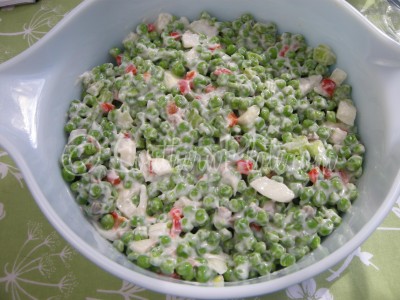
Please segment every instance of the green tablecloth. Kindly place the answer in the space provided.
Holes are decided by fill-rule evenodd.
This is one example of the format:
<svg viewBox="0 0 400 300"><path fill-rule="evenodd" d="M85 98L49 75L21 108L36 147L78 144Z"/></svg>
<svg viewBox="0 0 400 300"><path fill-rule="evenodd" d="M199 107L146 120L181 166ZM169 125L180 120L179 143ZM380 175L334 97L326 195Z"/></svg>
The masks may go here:
<svg viewBox="0 0 400 300"><path fill-rule="evenodd" d="M155 293L121 280L100 269L78 253L60 237L41 212L32 197L20 172L8 154L0 148L0 299L122 299L179 299L175 297ZM336 266L315 278L306 281L274 294L262 296L253 299L400 299L400 287L398 280L400 273L400 255L398 251L400 247L400 199L392 211L371 237L359 248ZM5 61L18 54L33 44L42 37L66 14L82 0L41 0L34 4L0 9L0 63ZM376 24L382 28L382 5L377 5L377 0L351 0L350 2ZM393 24L400 23L400 18L393 18Z"/></svg>

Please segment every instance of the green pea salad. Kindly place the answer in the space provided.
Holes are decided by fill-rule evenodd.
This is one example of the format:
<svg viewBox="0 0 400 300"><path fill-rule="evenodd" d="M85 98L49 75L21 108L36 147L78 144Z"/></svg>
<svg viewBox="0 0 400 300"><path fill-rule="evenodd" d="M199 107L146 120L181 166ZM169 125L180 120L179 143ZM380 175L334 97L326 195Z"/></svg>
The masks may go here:
<svg viewBox="0 0 400 300"><path fill-rule="evenodd" d="M204 12L194 21L162 12L154 22L140 24L124 40L121 47L110 49L112 61L95 67L81 76L83 91L81 99L71 101L65 126L68 138L61 160L62 173L84 214L103 237L138 266L166 276L215 285L263 276L292 265L319 246L323 238L329 235L340 225L344 213L350 209L359 192L355 184L361 174L365 149L359 138L355 127L356 109L351 98L352 87L346 83L347 72L336 67L336 55L328 45L309 46L301 33L279 33L275 24L258 22L248 13L233 21L220 21Z"/></svg>

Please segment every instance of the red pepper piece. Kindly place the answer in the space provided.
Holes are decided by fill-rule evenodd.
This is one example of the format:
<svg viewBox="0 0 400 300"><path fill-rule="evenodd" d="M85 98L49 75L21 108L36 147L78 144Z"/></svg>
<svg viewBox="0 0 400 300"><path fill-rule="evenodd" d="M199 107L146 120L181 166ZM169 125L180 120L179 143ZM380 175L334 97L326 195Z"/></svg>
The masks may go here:
<svg viewBox="0 0 400 300"><path fill-rule="evenodd" d="M182 210L174 207L174 208L171 209L170 214L172 218L172 225L170 233L171 236L174 237L180 234L182 230L181 222L182 214Z"/></svg>
<svg viewBox="0 0 400 300"><path fill-rule="evenodd" d="M103 111L107 113L114 109L116 107L113 104L105 102L104 102L100 104L100 106Z"/></svg>
<svg viewBox="0 0 400 300"><path fill-rule="evenodd" d="M328 78L324 78L321 82L321 87L331 98L336 88L336 84L332 79Z"/></svg>
<svg viewBox="0 0 400 300"><path fill-rule="evenodd" d="M212 92L216 90L216 87L210 84L211 85L207 85L205 88L205 92L208 93Z"/></svg>
<svg viewBox="0 0 400 300"><path fill-rule="evenodd" d="M221 45L219 44L214 44L216 45L209 46L208 49L212 51L217 50L215 49L220 49L221 47Z"/></svg>
<svg viewBox="0 0 400 300"><path fill-rule="evenodd" d="M181 36L178 32L171 32L169 35L176 40L179 40Z"/></svg>
<svg viewBox="0 0 400 300"><path fill-rule="evenodd" d="M289 49L289 45L284 45L280 51L278 55L281 57L284 57Z"/></svg>
<svg viewBox="0 0 400 300"><path fill-rule="evenodd" d="M144 74L143 72L143 77L146 82L148 82L149 81L151 77L151 73L147 72L145 72Z"/></svg>
<svg viewBox="0 0 400 300"><path fill-rule="evenodd" d="M341 178L344 184L345 182L345 184L349 183L350 179L348 173L346 171L342 170L340 172L339 170L339 175Z"/></svg>
<svg viewBox="0 0 400 300"><path fill-rule="evenodd" d="M190 86L190 82L187 80L186 80L182 79L184 80L179 80L178 83L179 88L182 95L184 95L188 94L191 90Z"/></svg>
<svg viewBox="0 0 400 300"><path fill-rule="evenodd" d="M121 180L117 173L113 171L107 173L106 180L112 184L113 185L117 185L121 183Z"/></svg>
<svg viewBox="0 0 400 300"><path fill-rule="evenodd" d="M323 166L320 166L320 169L325 179L330 179L332 175L332 171L329 169Z"/></svg>
<svg viewBox="0 0 400 300"><path fill-rule="evenodd" d="M170 115L177 113L179 109L175 103L176 102L169 102L166 107L167 113Z"/></svg>
<svg viewBox="0 0 400 300"><path fill-rule="evenodd" d="M315 184L317 182L319 174L319 170L318 168L315 168L311 169L308 173L309 178L312 183Z"/></svg>
<svg viewBox="0 0 400 300"><path fill-rule="evenodd" d="M147 28L148 32L152 32L156 30L156 28L154 24L153 23L149 23L148 25L147 23Z"/></svg>
<svg viewBox="0 0 400 300"><path fill-rule="evenodd" d="M129 64L125 69L125 73L132 73L134 75L138 74L137 73L137 69L133 64Z"/></svg>
<svg viewBox="0 0 400 300"><path fill-rule="evenodd" d="M245 160L243 159L236 162L237 167L237 171L241 174L248 175L253 168L253 162L249 160Z"/></svg>
<svg viewBox="0 0 400 300"><path fill-rule="evenodd" d="M222 74L230 74L234 73L230 70L226 68L219 68L217 69L213 72L213 73L218 76Z"/></svg>
<svg viewBox="0 0 400 300"><path fill-rule="evenodd" d="M232 112L228 114L228 126L231 127L232 127L238 124L238 118L235 114L235 113Z"/></svg>
<svg viewBox="0 0 400 300"><path fill-rule="evenodd" d="M121 65L122 61L122 55L118 55L115 57L116 61L116 62L118 66Z"/></svg>
<svg viewBox="0 0 400 300"><path fill-rule="evenodd" d="M197 72L193 70L188 72L187 72L184 78L186 80L193 80L194 78L195 76L196 78Z"/></svg>
<svg viewBox="0 0 400 300"><path fill-rule="evenodd" d="M262 230L262 226L259 225L255 223L250 223L250 228L255 231L258 232Z"/></svg>

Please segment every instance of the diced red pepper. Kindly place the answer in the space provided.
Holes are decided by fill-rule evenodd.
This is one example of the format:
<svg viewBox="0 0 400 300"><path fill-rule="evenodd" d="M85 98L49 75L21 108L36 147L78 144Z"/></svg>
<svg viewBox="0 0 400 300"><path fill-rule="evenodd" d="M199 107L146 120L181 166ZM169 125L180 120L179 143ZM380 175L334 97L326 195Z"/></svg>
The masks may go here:
<svg viewBox="0 0 400 300"><path fill-rule="evenodd" d="M321 87L331 98L335 90L336 86L336 84L332 79L328 78L324 78L321 82Z"/></svg>
<svg viewBox="0 0 400 300"><path fill-rule="evenodd" d="M230 74L234 73L230 70L226 68L222 68L224 67L216 69L213 73L218 76L222 74Z"/></svg>
<svg viewBox="0 0 400 300"><path fill-rule="evenodd" d="M117 173L114 171L112 171L107 173L106 180L112 184L113 185L117 185L121 183L121 180Z"/></svg>
<svg viewBox="0 0 400 300"><path fill-rule="evenodd" d="M154 23L149 23L148 25L147 23L147 28L148 32L152 32L155 31L156 27L155 27Z"/></svg>
<svg viewBox="0 0 400 300"><path fill-rule="evenodd" d="M207 85L205 88L205 92L208 93L212 92L216 90L216 87L210 84L211 85Z"/></svg>
<svg viewBox="0 0 400 300"><path fill-rule="evenodd" d="M152 160L150 160L149 163L149 173L150 175L154 175L155 174L153 170Z"/></svg>
<svg viewBox="0 0 400 300"><path fill-rule="evenodd" d="M121 223L122 223L127 220L126 219L125 217L121 216L115 211L114 211L110 213L112 216L114 220L114 224L113 229L117 229Z"/></svg>
<svg viewBox="0 0 400 300"><path fill-rule="evenodd" d="M176 102L168 102L167 106L166 107L167 113L170 115L177 113L179 109L175 103Z"/></svg>
<svg viewBox="0 0 400 300"><path fill-rule="evenodd" d="M280 57L284 57L289 49L289 45L284 45L280 51L279 54Z"/></svg>
<svg viewBox="0 0 400 300"><path fill-rule="evenodd" d="M145 72L144 74L143 72L143 77L146 82L148 82L149 81L151 77L151 73L147 72Z"/></svg>
<svg viewBox="0 0 400 300"><path fill-rule="evenodd" d="M319 170L318 168L315 168L311 169L308 173L309 178L312 183L315 184L317 182L319 174Z"/></svg>
<svg viewBox="0 0 400 300"><path fill-rule="evenodd" d="M208 49L212 51L217 50L215 49L220 49L221 47L221 45L219 44L214 44L216 45L209 46Z"/></svg>
<svg viewBox="0 0 400 300"><path fill-rule="evenodd" d="M129 64L125 69L125 73L132 73L134 75L138 74L137 73L137 69L133 64Z"/></svg>
<svg viewBox="0 0 400 300"><path fill-rule="evenodd" d="M342 170L340 172L339 170L339 175L341 178L344 184L345 182L345 184L349 183L350 179L348 173L346 171Z"/></svg>
<svg viewBox="0 0 400 300"><path fill-rule="evenodd" d="M119 216L117 212L115 211L113 211L109 214L111 214L114 220L114 221L118 219Z"/></svg>
<svg viewBox="0 0 400 300"><path fill-rule="evenodd" d="M181 222L182 214L182 210L174 207L174 208L171 209L170 214L172 218L172 225L170 233L171 236L174 237L180 234L182 230Z"/></svg>
<svg viewBox="0 0 400 300"><path fill-rule="evenodd" d="M188 72L187 72L184 78L186 80L192 80L196 77L197 73L197 72L193 70Z"/></svg>
<svg viewBox="0 0 400 300"><path fill-rule="evenodd" d="M231 127L232 127L238 124L238 118L235 114L235 113L232 112L228 114L228 126Z"/></svg>
<svg viewBox="0 0 400 300"><path fill-rule="evenodd" d="M116 107L113 104L105 102L104 102L100 104L100 106L103 111L107 113L114 109Z"/></svg>
<svg viewBox="0 0 400 300"><path fill-rule="evenodd" d="M262 226L259 225L255 223L250 223L250 228L255 231L258 232L262 230Z"/></svg>
<svg viewBox="0 0 400 300"><path fill-rule="evenodd" d="M171 32L169 35L176 40L179 40L181 36L178 32Z"/></svg>
<svg viewBox="0 0 400 300"><path fill-rule="evenodd" d="M190 82L187 80L186 80L182 79L184 80L179 80L178 83L179 88L182 95L184 95L188 94L191 90L190 86Z"/></svg>
<svg viewBox="0 0 400 300"><path fill-rule="evenodd" d="M253 162L249 160L245 160L243 159L236 162L237 167L237 171L241 174L248 175L253 168Z"/></svg>
<svg viewBox="0 0 400 300"><path fill-rule="evenodd" d="M118 66L121 65L122 61L122 55L118 55L115 57L116 61L116 62Z"/></svg>
<svg viewBox="0 0 400 300"><path fill-rule="evenodd" d="M124 138L129 139L131 138L131 134L129 132L125 132L124 134Z"/></svg>
<svg viewBox="0 0 400 300"><path fill-rule="evenodd" d="M332 171L329 169L323 166L321 166L320 169L325 179L330 179L332 175Z"/></svg>

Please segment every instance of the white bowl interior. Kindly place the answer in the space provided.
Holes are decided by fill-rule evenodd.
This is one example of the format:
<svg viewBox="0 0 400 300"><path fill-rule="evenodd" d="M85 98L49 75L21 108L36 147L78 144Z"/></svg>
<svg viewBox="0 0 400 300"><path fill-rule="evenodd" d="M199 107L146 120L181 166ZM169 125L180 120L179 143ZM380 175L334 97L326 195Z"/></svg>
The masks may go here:
<svg viewBox="0 0 400 300"><path fill-rule="evenodd" d="M344 1L291 0L204 0L200 1L178 0L171 1L159 0L148 1L132 0L109 1L105 0L88 1L84 2L68 16L46 37L20 56L0 66L0 142L14 157L24 174L27 182L38 204L52 223L64 237L82 253L101 267L122 278L158 292L190 297L213 298L226 298L245 297L273 292L320 273L339 261L361 244L383 219L397 198L399 191L399 181L400 151L396 151L400 141L396 134L400 131L400 122L396 117L396 111L399 107L395 95L400 93L400 46L384 37ZM250 12L259 20L276 22L280 32L288 31L304 34L309 44L315 46L321 43L329 44L338 56L337 65L349 74L349 81L353 86L353 98L358 109L357 123L362 140L367 150L363 176L359 183L360 197L346 216L340 228L323 242L322 247L293 266L267 277L211 289L195 283L186 284L150 273L135 266L114 250L112 246L100 236L83 216L66 184L60 176L59 159L65 144L63 128L66 119L65 114L72 99L79 98L81 88L76 78L85 71L110 59L108 52L109 48L120 45L123 38L141 21L151 21L162 11L195 19L203 9L220 19L231 20L246 12Z"/></svg>

